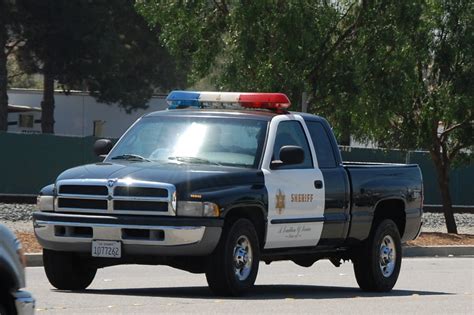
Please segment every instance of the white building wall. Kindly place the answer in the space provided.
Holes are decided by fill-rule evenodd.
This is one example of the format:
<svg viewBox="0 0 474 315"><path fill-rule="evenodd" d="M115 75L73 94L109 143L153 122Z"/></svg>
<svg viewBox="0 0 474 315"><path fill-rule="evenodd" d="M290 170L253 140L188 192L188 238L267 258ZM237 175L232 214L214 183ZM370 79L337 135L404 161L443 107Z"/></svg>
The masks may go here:
<svg viewBox="0 0 474 315"><path fill-rule="evenodd" d="M72 92L69 96L59 92L55 92L55 134L59 135L76 136L92 136L94 133L94 121L104 121L101 137L118 138L126 131L131 124L144 114L159 110L163 110L167 108L167 104L163 95L152 97L149 102L147 110L136 110L129 114L123 109L116 104L109 105L97 102L94 98L85 93L79 92ZM36 90L12 89L8 91L9 100L9 104L27 106L41 108L42 91ZM34 128L30 130L26 130L16 125L9 125L9 132L41 132L41 127L40 123L35 123ZM18 113L11 113L8 117L9 122L18 121ZM38 112L34 114L36 120L40 119L42 113Z"/></svg>

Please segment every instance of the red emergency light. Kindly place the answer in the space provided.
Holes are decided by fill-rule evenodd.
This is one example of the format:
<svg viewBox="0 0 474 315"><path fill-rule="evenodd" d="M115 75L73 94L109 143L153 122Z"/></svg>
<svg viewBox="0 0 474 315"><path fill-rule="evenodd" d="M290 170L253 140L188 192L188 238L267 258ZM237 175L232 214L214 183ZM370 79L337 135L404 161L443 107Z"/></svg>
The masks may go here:
<svg viewBox="0 0 474 315"><path fill-rule="evenodd" d="M292 104L286 95L282 93L242 93L239 98L239 102L243 107L250 108L280 109L286 109Z"/></svg>

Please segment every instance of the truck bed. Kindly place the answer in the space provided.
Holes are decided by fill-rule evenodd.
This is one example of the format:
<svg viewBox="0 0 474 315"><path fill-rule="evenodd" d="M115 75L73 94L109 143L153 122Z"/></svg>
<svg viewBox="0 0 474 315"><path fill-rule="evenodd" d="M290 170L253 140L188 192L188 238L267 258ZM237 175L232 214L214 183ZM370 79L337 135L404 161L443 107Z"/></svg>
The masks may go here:
<svg viewBox="0 0 474 315"><path fill-rule="evenodd" d="M349 232L348 237L354 239L365 239L370 231L370 226L377 208L380 205L386 200L391 200L389 204L387 203L382 211L395 211L399 208L403 208L406 215L406 222L401 235L403 241L411 240L416 237L421 227L422 205L422 176L418 165L414 164L367 163L351 162L344 162L343 164L345 169L348 174L351 188L350 192L351 198L350 213L352 220Z"/></svg>

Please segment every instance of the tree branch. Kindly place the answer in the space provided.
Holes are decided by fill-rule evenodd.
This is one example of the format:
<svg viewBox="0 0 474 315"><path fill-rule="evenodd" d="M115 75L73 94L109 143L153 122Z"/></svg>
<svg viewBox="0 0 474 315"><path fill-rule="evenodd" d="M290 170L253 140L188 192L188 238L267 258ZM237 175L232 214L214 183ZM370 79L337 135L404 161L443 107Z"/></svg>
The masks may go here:
<svg viewBox="0 0 474 315"><path fill-rule="evenodd" d="M457 129L462 127L470 122L471 118L470 116L469 118L468 118L462 122L457 124L452 125L445 129L440 135L441 142L442 141L444 141L444 139L447 135L449 133Z"/></svg>
<svg viewBox="0 0 474 315"><path fill-rule="evenodd" d="M22 39L18 39L20 40L17 40L13 43L9 45L6 46L6 51L5 53L7 57L8 57L17 46L25 42L24 41L23 39Z"/></svg>
<svg viewBox="0 0 474 315"><path fill-rule="evenodd" d="M337 29L339 25L346 17L349 13L352 8L355 4L357 2L353 2L346 11L341 17L331 30L328 33L327 31L327 35L321 47L326 47L326 46L329 42L331 38L331 36ZM325 5L327 6L328 4L326 3Z"/></svg>
<svg viewBox="0 0 474 315"><path fill-rule="evenodd" d="M367 6L367 0L362 0L362 4L356 19L353 24L352 24L344 31L342 33L337 39L333 45L324 53L322 55L318 63L309 74L308 76L310 80L314 84L317 79L318 73L324 68L326 61L333 53L336 49L340 47L344 40L356 30L361 24L362 18L363 13ZM347 10L346 14L349 12Z"/></svg>
<svg viewBox="0 0 474 315"><path fill-rule="evenodd" d="M225 1L226 0L224 0L221 2L215 0L213 1L218 10L220 10L224 15L228 15L229 14L228 7Z"/></svg>
<svg viewBox="0 0 474 315"><path fill-rule="evenodd" d="M18 77L25 74L22 72L15 72L17 73L9 74L7 78L8 78L9 81L15 78L16 77Z"/></svg>

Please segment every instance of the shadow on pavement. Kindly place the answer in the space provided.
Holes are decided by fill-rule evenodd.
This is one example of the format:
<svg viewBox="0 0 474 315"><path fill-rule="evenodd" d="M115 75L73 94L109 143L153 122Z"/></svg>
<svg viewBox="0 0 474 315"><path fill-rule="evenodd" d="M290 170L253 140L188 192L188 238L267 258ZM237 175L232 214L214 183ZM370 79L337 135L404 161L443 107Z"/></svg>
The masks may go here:
<svg viewBox="0 0 474 315"><path fill-rule="evenodd" d="M242 297L231 298L214 296L211 292L208 287L182 287L160 288L141 288L119 289L91 289L80 291L83 294L112 295L134 296L155 297L186 298L205 299L223 299L240 300L238 299L253 300L284 299L286 298L297 299L321 299L344 298L371 297L385 297L396 296L396 297L417 295L421 296L444 295L451 295L451 293L426 291L406 290L393 290L387 293L376 293L364 292L357 288L324 286L300 285L256 285L248 294Z"/></svg>

